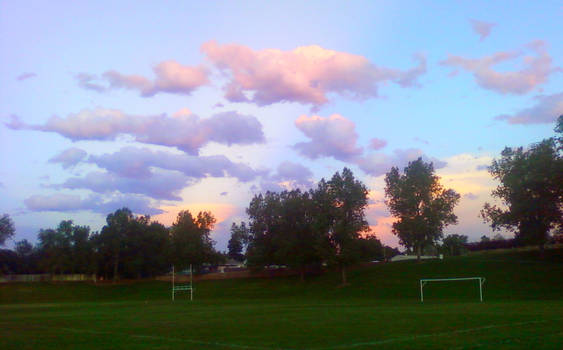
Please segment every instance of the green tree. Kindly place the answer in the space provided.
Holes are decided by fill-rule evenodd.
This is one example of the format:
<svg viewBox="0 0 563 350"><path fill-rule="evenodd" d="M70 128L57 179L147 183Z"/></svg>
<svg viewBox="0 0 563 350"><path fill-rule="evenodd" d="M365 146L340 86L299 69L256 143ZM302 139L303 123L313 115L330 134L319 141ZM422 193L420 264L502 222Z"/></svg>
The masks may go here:
<svg viewBox="0 0 563 350"><path fill-rule="evenodd" d="M0 246L4 245L7 239L8 239L14 236L15 232L14 224L12 220L8 214L3 214L0 218Z"/></svg>
<svg viewBox="0 0 563 350"><path fill-rule="evenodd" d="M102 229L100 233L96 238L96 242L102 267L101 268L105 275L110 275L115 280L119 279L119 273L120 261L122 257L126 242L128 232L131 228L131 224L135 219L130 209L126 208L121 208L110 214L106 217L106 224ZM109 272L111 268L111 275Z"/></svg>
<svg viewBox="0 0 563 350"><path fill-rule="evenodd" d="M206 263L212 263L218 261L219 255L217 251L213 248L215 242L211 239L210 234L216 221L213 215L209 212L205 211L201 212L195 217L187 210L180 212L170 231L171 245L171 256L172 262L178 269L186 268L191 264L197 268Z"/></svg>
<svg viewBox="0 0 563 350"><path fill-rule="evenodd" d="M364 211L368 203L367 197L368 191L365 185L355 178L351 170L344 168L341 174L337 171L326 185L321 183L317 190L327 192L318 194L314 197L328 202L318 204L321 208L325 208L327 213L321 213L321 226L328 224L324 242L328 243L328 249L323 250L329 253L328 260L336 263L341 271L342 285L347 284L347 267L359 261L361 257L359 243L362 232L368 232L369 228Z"/></svg>
<svg viewBox="0 0 563 350"><path fill-rule="evenodd" d="M386 184L385 193L387 199L386 203L390 211L397 219L393 226L393 233L400 238L400 244L416 252L419 262L423 248L436 242L442 238L444 226L457 223L457 217L453 212L455 206L459 201L460 195L451 189L445 189L440 183L440 178L434 174L433 164L424 162L420 157L418 160L410 162L404 170L404 174L400 174L397 167L393 167L390 172L386 174L385 180Z"/></svg>
<svg viewBox="0 0 563 350"><path fill-rule="evenodd" d="M368 236L360 238L359 244L360 248L360 257L361 261L370 262L368 261L380 260L384 259L384 248L382 244L378 238L374 235L368 235Z"/></svg>
<svg viewBox="0 0 563 350"><path fill-rule="evenodd" d="M507 229L515 233L515 238L522 244L538 244L541 250L549 237L549 231L563 224L563 150L560 138L553 137L532 145L526 149L522 147L514 148L507 147L502 151L500 159L494 159L488 171L501 184L492 192L492 196L498 198L501 202L500 206L486 203L481 211L481 217L490 224L493 230ZM563 116L559 116L556 131L561 132L563 128Z"/></svg>
<svg viewBox="0 0 563 350"><path fill-rule="evenodd" d="M453 256L457 256L463 254L466 250L465 245L468 241L468 236L464 235L452 234L446 236L442 241L442 251L447 255Z"/></svg>
<svg viewBox="0 0 563 350"><path fill-rule="evenodd" d="M249 239L249 232L245 222L241 222L240 226L233 222L231 229L231 236L228 243L228 257L237 261L242 262L245 257L244 251Z"/></svg>
<svg viewBox="0 0 563 350"><path fill-rule="evenodd" d="M321 257L317 248L319 240L315 230L313 228L313 208L310 193L301 191L297 189L290 191L284 191L279 195L280 201L278 217L279 218L278 233L274 238L278 247L276 252L279 261L283 261L288 266L299 271L301 281L304 282L306 267L321 263Z"/></svg>
<svg viewBox="0 0 563 350"><path fill-rule="evenodd" d="M246 210L249 220L249 241L246 254L247 256L247 263L250 267L257 268L275 264L284 264L285 262L279 260L280 255L275 253L280 249L279 245L281 241L275 237L279 235L280 227L280 194L268 191L264 194L259 194L254 196Z"/></svg>

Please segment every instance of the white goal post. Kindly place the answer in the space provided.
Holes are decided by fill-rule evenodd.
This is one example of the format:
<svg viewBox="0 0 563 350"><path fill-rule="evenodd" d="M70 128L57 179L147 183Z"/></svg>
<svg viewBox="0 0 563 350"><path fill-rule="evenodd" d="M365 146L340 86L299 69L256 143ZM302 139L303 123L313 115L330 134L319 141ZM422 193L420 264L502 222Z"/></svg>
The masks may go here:
<svg viewBox="0 0 563 350"><path fill-rule="evenodd" d="M181 291L189 291L190 295L190 301L193 301L193 273L192 266L190 263L190 280L189 284L175 284L175 273L174 264L172 267L172 280L171 278L172 286L172 301L176 300L175 299L175 293Z"/></svg>
<svg viewBox="0 0 563 350"><path fill-rule="evenodd" d="M479 284L480 300L482 303L483 299L482 287L485 282L486 279L483 277L464 277L462 278L444 278L424 279L420 279L420 301L424 303L423 289L425 285L429 282L441 282L458 281L473 280L477 280Z"/></svg>

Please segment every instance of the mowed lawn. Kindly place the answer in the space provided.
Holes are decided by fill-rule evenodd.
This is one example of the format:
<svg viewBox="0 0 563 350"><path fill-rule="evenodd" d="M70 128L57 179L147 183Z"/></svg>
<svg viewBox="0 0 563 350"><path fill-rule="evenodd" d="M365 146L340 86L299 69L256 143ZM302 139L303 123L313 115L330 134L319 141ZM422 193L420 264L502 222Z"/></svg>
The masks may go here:
<svg viewBox="0 0 563 350"><path fill-rule="evenodd" d="M13 284L0 286L0 349L563 349L563 249L547 250L545 259L539 259L537 251L480 254L438 261L389 263L359 268L350 273L350 286L339 287L338 272L309 278L304 284L295 278L227 280L199 282L196 286L195 299L192 303L184 296L171 303L169 284L160 282L140 282L114 285L70 284ZM476 282L457 282L430 284L425 287L425 304L419 302L418 278L464 277L481 276L486 278L483 303L478 302L478 286Z"/></svg>

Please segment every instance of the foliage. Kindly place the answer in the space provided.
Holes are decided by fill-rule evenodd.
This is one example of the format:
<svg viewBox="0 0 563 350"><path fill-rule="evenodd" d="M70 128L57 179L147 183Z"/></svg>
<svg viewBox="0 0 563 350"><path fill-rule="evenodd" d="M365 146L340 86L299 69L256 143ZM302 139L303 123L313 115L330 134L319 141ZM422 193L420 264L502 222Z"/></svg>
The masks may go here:
<svg viewBox="0 0 563 350"><path fill-rule="evenodd" d="M249 230L247 227L245 222L241 222L240 226L233 222L231 229L231 237L228 243L228 257L235 260L240 262L244 261L245 257L244 251L248 243L249 237Z"/></svg>
<svg viewBox="0 0 563 350"><path fill-rule="evenodd" d="M369 232L369 227L365 217L364 211L367 206L367 197L368 193L367 189L363 183L355 178L353 174L348 168L344 168L341 175L339 172L335 173L331 179L327 184L328 194L325 198L330 199L330 209L332 221L328 233L328 241L331 246L329 259L336 261L341 269L343 285L347 283L346 267L358 261L360 257L359 250L359 241L361 232Z"/></svg>
<svg viewBox="0 0 563 350"><path fill-rule="evenodd" d="M214 226L216 219L210 212L204 211L198 213L196 218L187 210L179 212L176 220L170 230L171 246L171 259L176 268L181 269L186 268L191 264L197 269L205 263L210 263L217 262L220 258L219 253L213 248L214 242L209 235Z"/></svg>
<svg viewBox="0 0 563 350"><path fill-rule="evenodd" d="M457 256L462 254L468 249L464 248L468 241L468 236L464 235L452 234L446 236L442 241L441 252L447 255L452 256Z"/></svg>
<svg viewBox="0 0 563 350"><path fill-rule="evenodd" d="M3 214L0 218L0 246L4 245L7 239L13 237L15 233L15 229L14 224L12 220L8 214Z"/></svg>
<svg viewBox="0 0 563 350"><path fill-rule="evenodd" d="M380 261L384 259L385 254L384 247L379 239L374 235L368 235L365 237L360 237L359 241L360 261L368 262L377 260Z"/></svg>
<svg viewBox="0 0 563 350"><path fill-rule="evenodd" d="M269 192L257 195L252 199L247 210L250 219L249 226L249 243L247 251L248 265L256 267L261 267L271 265L287 265L301 271L301 278L304 278L305 267L320 263L321 259L317 247L319 240L317 233L313 228L313 208L310 193L298 190L284 191L280 193Z"/></svg>
<svg viewBox="0 0 563 350"><path fill-rule="evenodd" d="M549 231L563 224L563 150L558 143L561 139L551 138L532 145L527 150L522 147L514 148L507 147L502 151L500 159L494 159L489 169L491 175L501 183L491 194L502 202L502 206L492 205L486 202L481 212L481 216L485 222L489 222L494 230L507 229L515 232L516 239L524 244L537 244L543 247L549 236ZM559 116L559 124L556 130L561 131L563 118Z"/></svg>
<svg viewBox="0 0 563 350"><path fill-rule="evenodd" d="M419 259L424 246L432 245L442 237L444 226L457 223L457 217L453 212L455 206L459 201L460 195L453 190L443 188L439 181L439 177L434 174L433 164L424 162L420 157L417 161L410 162L404 170L404 174L400 174L398 168L394 167L386 175L385 179L386 185L385 192L389 209L392 214L398 219L393 225L393 233L400 238L400 244L416 252Z"/></svg>

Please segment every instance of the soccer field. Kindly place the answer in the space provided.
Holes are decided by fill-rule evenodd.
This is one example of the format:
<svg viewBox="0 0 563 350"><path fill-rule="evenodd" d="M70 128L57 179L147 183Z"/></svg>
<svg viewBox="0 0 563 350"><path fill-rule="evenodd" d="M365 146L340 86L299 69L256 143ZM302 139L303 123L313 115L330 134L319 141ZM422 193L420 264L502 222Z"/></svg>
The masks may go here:
<svg viewBox="0 0 563 350"><path fill-rule="evenodd" d="M442 262L400 263L361 268L351 273L351 286L340 288L336 283L338 274L329 273L300 284L297 278L208 281L196 285L196 298L192 303L184 297L173 303L169 300L169 285L161 282L134 283L109 286L96 286L85 284L18 284L0 287L0 349L320 349L563 349L563 266L558 259L538 262L529 256L519 256L518 260L502 255L456 258ZM455 283L425 287L425 304L418 300L418 277L448 277L459 273L464 275L480 273L488 278L484 290L485 302L479 303L476 283Z"/></svg>

